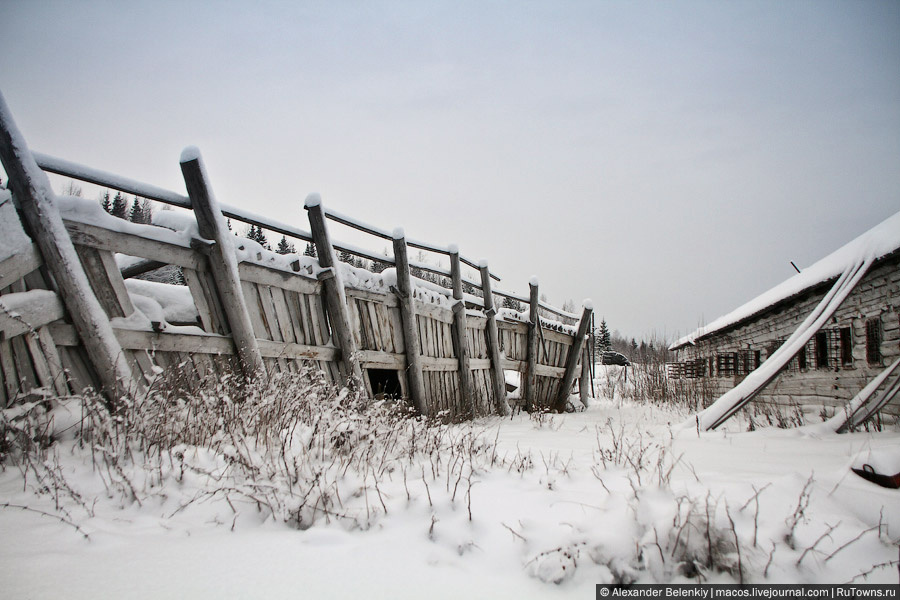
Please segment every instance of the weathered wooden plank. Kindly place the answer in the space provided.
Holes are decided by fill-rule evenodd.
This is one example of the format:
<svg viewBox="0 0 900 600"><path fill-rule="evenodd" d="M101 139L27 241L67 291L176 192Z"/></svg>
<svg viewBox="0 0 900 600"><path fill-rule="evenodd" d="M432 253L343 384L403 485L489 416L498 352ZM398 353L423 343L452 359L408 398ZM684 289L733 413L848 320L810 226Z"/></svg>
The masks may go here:
<svg viewBox="0 0 900 600"><path fill-rule="evenodd" d="M256 339L261 339L272 340L273 338L263 312L261 300L259 296L259 292L256 284L251 282L241 282L241 286L243 290L243 295L249 319L252 325L253 331Z"/></svg>
<svg viewBox="0 0 900 600"><path fill-rule="evenodd" d="M40 327L37 331L37 341L39 344L41 352L45 358L52 380L53 386L57 394L61 396L67 395L69 391L67 384L67 379L64 372L60 356L47 327Z"/></svg>
<svg viewBox="0 0 900 600"><path fill-rule="evenodd" d="M9 339L0 339L0 373L3 377L3 387L6 400L4 406L8 406L14 400L18 390L18 380L14 364L14 358L11 345Z"/></svg>
<svg viewBox="0 0 900 600"><path fill-rule="evenodd" d="M30 355L23 336L19 336L10 340L12 349L13 360L16 370L17 375L15 379L21 392L26 393L39 386L35 374Z"/></svg>
<svg viewBox="0 0 900 600"><path fill-rule="evenodd" d="M240 262L237 267L242 281L249 281L264 286L270 286L305 294L316 294L321 292L321 284L317 279L293 272L245 262Z"/></svg>
<svg viewBox="0 0 900 600"><path fill-rule="evenodd" d="M311 346L303 344L276 342L268 340L259 340L259 346L263 356L271 358L281 358L297 360L302 359L328 361L334 361L338 360L340 354L339 349L332 347Z"/></svg>
<svg viewBox="0 0 900 600"><path fill-rule="evenodd" d="M484 297L484 313L487 320L486 329L486 339L488 347L488 354L492 366L491 371L494 405L498 413L503 416L509 415L511 410L506 400L504 368L502 362L500 350L500 340L498 324L496 317L496 311L493 304L493 295L491 289L491 282L489 268L485 262L479 269L481 278Z"/></svg>
<svg viewBox="0 0 900 600"><path fill-rule="evenodd" d="M0 289L7 287L13 282L23 278L28 274L38 269L43 263L36 245L30 244L24 249L0 262Z"/></svg>
<svg viewBox="0 0 900 600"><path fill-rule="evenodd" d="M60 319L64 316L64 308L61 300L54 294L47 292L35 292L29 295L29 291L4 295L0 298L0 302L3 306L0 310L0 338L11 338L22 335L28 332ZM39 300L31 300L35 297Z"/></svg>
<svg viewBox="0 0 900 600"><path fill-rule="evenodd" d="M453 322L453 315L452 310L437 305L415 300L414 302L416 314L423 315L435 320L449 324Z"/></svg>
<svg viewBox="0 0 900 600"><path fill-rule="evenodd" d="M111 276L108 269L109 259L115 265L112 255L109 251L83 246L75 246L76 250L89 281L94 294L109 318L126 317L134 313L134 308L122 281L120 272L115 267L115 277Z"/></svg>
<svg viewBox="0 0 900 600"><path fill-rule="evenodd" d="M187 245L183 246L104 228L92 225L66 220L65 225L71 239L74 244L111 252L116 252L200 271L206 268L205 263L199 255Z"/></svg>
<svg viewBox="0 0 900 600"><path fill-rule="evenodd" d="M276 314L272 293L272 287L256 285L260 306L269 332L270 338L275 341L285 341L282 336L282 331Z"/></svg>
<svg viewBox="0 0 900 600"><path fill-rule="evenodd" d="M368 302L372 302L390 307L397 307L399 306L397 298L389 293L379 292L354 288L346 288L345 293L348 298L360 299Z"/></svg>
<svg viewBox="0 0 900 600"><path fill-rule="evenodd" d="M385 334L381 329L377 313L375 304L371 302L366 302L365 304L368 312L369 320L371 326L375 341L373 349L384 351L387 346L384 341Z"/></svg>
<svg viewBox="0 0 900 600"><path fill-rule="evenodd" d="M284 291L283 295L288 316L288 323L291 330L294 343L307 344L305 330L304 332L300 310L298 304L298 293L291 291Z"/></svg>
<svg viewBox="0 0 900 600"><path fill-rule="evenodd" d="M368 350L359 350L359 359L364 368L373 368L404 369L406 365L406 361L403 354L380 352Z"/></svg>
<svg viewBox="0 0 900 600"><path fill-rule="evenodd" d="M197 272L192 269L183 268L182 273L186 283L191 292L191 294L194 304L198 311L202 328L209 333L220 333L214 324L213 317L205 289L201 282Z"/></svg>

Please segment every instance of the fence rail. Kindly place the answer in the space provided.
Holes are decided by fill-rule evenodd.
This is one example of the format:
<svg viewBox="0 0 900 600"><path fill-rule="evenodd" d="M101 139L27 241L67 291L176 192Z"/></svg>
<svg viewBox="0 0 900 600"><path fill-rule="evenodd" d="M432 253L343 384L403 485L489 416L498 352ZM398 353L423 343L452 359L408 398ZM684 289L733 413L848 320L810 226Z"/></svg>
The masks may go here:
<svg viewBox="0 0 900 600"><path fill-rule="evenodd" d="M163 369L180 367L199 379L239 368L248 378L294 371L313 363L335 383L356 382L370 394L402 397L424 414L464 418L507 411L505 371L521 371L526 406L564 409L575 377L589 367L582 348L592 310L586 305L576 333L562 325L550 329L540 310L574 321L577 316L532 300L522 322L498 317L492 297L521 298L491 288L491 281L499 281L483 261L477 264L461 256L457 249L408 240L400 230L389 233L324 208L316 196L306 201L310 232L235 208L218 205L198 152L186 151L181 160L188 196L28 150L3 103L0 118L5 136L0 142L0 152L19 211L5 205L3 220L24 218L33 232L29 206L38 204L54 213L43 240L28 238L12 256L0 256L0 399L4 405L36 393L76 393L88 386L103 390L112 400L143 387ZM192 210L200 237L154 225L132 224L83 207L91 201L70 199L60 213L42 170ZM280 256L235 239L224 225L226 217L316 245L318 258L296 255ZM329 220L393 242L393 256L385 257L348 244L332 242L326 225ZM360 283L360 272L334 260L335 249L395 267L391 275L368 273ZM450 270L409 262L408 247L449 256ZM166 271L179 273L184 285L135 281L130 278ZM430 285L412 276L416 269L446 278ZM477 269L481 280L462 277L462 264ZM89 341L90 331L100 332L101 350ZM89 296L92 307L79 307L76 296ZM82 287L67 289L67 277ZM538 297L535 281L528 300Z"/></svg>

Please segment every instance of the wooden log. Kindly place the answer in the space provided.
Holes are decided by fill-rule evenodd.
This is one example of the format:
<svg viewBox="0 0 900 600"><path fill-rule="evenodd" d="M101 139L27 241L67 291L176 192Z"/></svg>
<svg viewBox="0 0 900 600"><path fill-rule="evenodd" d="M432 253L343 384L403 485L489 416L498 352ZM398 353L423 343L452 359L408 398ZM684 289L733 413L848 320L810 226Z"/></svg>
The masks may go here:
<svg viewBox="0 0 900 600"><path fill-rule="evenodd" d="M487 263L482 263L479 268L480 272L484 297L484 313L487 321L486 326L486 334L488 349L488 355L491 365L492 393L496 410L502 417L510 414L511 410L506 400L506 393L504 369L502 362L500 350L500 338L496 315L496 310L493 305L493 297L491 289L491 277Z"/></svg>
<svg viewBox="0 0 900 600"><path fill-rule="evenodd" d="M577 367L587 333L589 328L591 315L593 311L592 305L589 301L585 301L582 315L576 335L567 357L564 376L559 384L558 392L553 406L555 410L561 412L565 410L571 388L577 373Z"/></svg>
<svg viewBox="0 0 900 600"><path fill-rule="evenodd" d="M187 190L198 225L199 234L204 238L216 242L210 250L209 267L213 274L220 301L229 325L244 376L250 380L265 375L265 369L245 301L239 278L238 266L233 246L233 239L217 201L213 194L205 168L197 148L187 148L182 154L180 163Z"/></svg>
<svg viewBox="0 0 900 600"><path fill-rule="evenodd" d="M341 363L344 377L351 385L363 388L364 382L358 356L358 350L351 330L349 312L343 286L333 248L326 224L320 197L314 193L307 197L304 207L307 211L313 239L316 247L319 264L326 270L319 274L318 278L322 283L325 306L337 344L341 351Z"/></svg>
<svg viewBox="0 0 900 600"><path fill-rule="evenodd" d="M476 398L473 386L470 363L470 354L467 339L467 326L465 305L463 299L460 256L458 250L455 246L451 246L450 261L454 304L453 305L453 313L454 321L452 327L453 348L456 354L459 364L459 385L462 404L470 408L472 419L477 415Z"/></svg>
<svg viewBox="0 0 900 600"><path fill-rule="evenodd" d="M421 341L418 334L417 320L405 238L403 229L394 230L393 247L396 265L397 283L395 292L399 301L405 352L407 360L407 377L409 385L410 398L416 410L423 415L428 415L428 407L426 403L425 384L422 368L422 360L420 346Z"/></svg>
<svg viewBox="0 0 900 600"><path fill-rule="evenodd" d="M123 395L130 394L137 389L129 365L98 300L91 290L89 282L54 202L55 197L46 174L38 167L23 137L17 128L4 98L0 94L0 158L10 180L9 185L16 197L45 264L55 281L102 386L102 391L110 401L116 401Z"/></svg>
<svg viewBox="0 0 900 600"><path fill-rule="evenodd" d="M591 392L592 382L590 362L590 354L589 345L586 345L582 353L581 364L581 374L579 382L579 398L583 406L587 408L589 404L589 396Z"/></svg>
<svg viewBox="0 0 900 600"><path fill-rule="evenodd" d="M120 272L117 266L112 252L83 246L75 246L76 250L96 296L108 317L128 317L135 311Z"/></svg>
<svg viewBox="0 0 900 600"><path fill-rule="evenodd" d="M523 402L525 410L530 411L536 400L537 385L535 368L537 364L538 349L538 338L540 325L538 279L534 276L529 283L530 295L526 358L526 370L523 378Z"/></svg>

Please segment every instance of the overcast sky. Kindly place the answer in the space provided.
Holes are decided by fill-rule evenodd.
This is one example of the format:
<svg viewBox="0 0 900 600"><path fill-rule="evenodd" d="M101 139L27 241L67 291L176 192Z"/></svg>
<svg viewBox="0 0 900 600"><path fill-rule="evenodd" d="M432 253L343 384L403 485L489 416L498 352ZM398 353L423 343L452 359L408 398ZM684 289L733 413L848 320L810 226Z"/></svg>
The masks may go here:
<svg viewBox="0 0 900 600"><path fill-rule="evenodd" d="M302 202L309 192L320 192L326 206L386 229L403 226L409 236L441 244L458 243L464 255L487 259L507 290L526 293L528 277L536 274L551 303L592 298L598 315L627 336L686 334L792 275L791 260L804 267L900 210L900 1L648 2L182 2L0 0L0 87L31 148L182 192L178 159L183 146L200 146L219 200L307 228Z"/></svg>

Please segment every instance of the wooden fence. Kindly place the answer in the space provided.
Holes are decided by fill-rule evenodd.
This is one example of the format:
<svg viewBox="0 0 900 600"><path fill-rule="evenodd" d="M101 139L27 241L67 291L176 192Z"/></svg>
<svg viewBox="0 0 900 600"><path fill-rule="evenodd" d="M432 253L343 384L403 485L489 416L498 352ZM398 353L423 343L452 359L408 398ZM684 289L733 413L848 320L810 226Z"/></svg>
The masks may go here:
<svg viewBox="0 0 900 600"><path fill-rule="evenodd" d="M163 369L179 367L198 380L239 369L249 378L296 370L314 363L335 383L357 382L373 397L383 392L405 398L423 415L447 414L451 419L508 412L505 371L520 372L524 407L564 409L576 377L584 400L587 393L588 363L582 359L591 310L588 304L579 318L539 302L537 282L532 281L528 299L492 288L497 278L486 266L461 256L456 247L442 247L407 239L402 231L386 232L325 209L316 195L306 200L310 232L217 204L198 151L188 149L180 161L188 192L185 196L29 151L0 95L0 158L8 175L12 198L0 189L0 217L6 234L21 241L0 257L0 401L4 406L34 395L77 393L89 386L101 390L112 399L142 388ZM131 224L106 214L95 201L54 197L44 170L193 211L186 228ZM229 231L226 217L315 245L317 258L271 253ZM391 241L394 256L383 256L330 240L328 220ZM180 271L184 286L159 283L136 287L133 277L162 269ZM390 267L381 274L362 272L336 260L336 250ZM449 257L450 270L408 261L409 246ZM190 318L167 315L166 297L184 298ZM528 312L497 311L494 298L510 298L528 305ZM462 265L478 270L479 280L463 277ZM433 273L438 283L421 281L414 273Z"/></svg>

